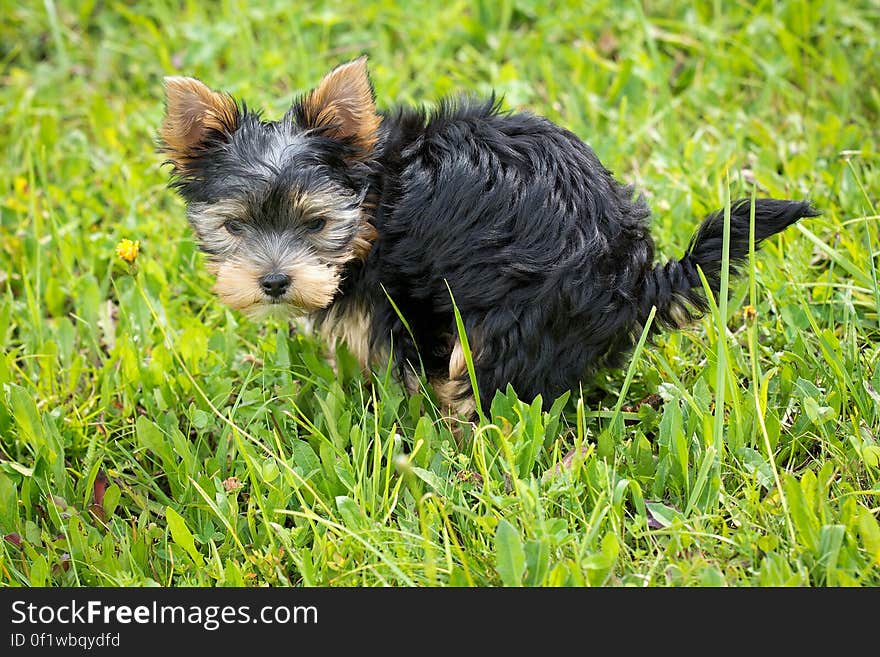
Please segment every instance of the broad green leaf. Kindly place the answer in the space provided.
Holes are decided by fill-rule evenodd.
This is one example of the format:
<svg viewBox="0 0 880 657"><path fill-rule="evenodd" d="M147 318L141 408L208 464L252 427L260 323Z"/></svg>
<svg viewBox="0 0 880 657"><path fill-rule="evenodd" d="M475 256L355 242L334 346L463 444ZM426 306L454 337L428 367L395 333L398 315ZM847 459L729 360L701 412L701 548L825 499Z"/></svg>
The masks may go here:
<svg viewBox="0 0 880 657"><path fill-rule="evenodd" d="M368 523L361 510L355 501L346 496L337 496L335 499L337 508L342 518L343 522L349 529L356 530L367 529Z"/></svg>
<svg viewBox="0 0 880 657"><path fill-rule="evenodd" d="M525 584L528 586L541 586L549 569L550 547L548 540L528 540L525 544L524 549L526 561L526 579Z"/></svg>
<svg viewBox="0 0 880 657"><path fill-rule="evenodd" d="M845 527L838 524L836 525L826 525L821 528L819 545L820 563L825 568L826 578L825 584L831 586L836 586L837 582L836 573L838 560L845 533Z"/></svg>
<svg viewBox="0 0 880 657"><path fill-rule="evenodd" d="M417 477L427 483L436 493L444 494L446 487L446 482L437 475L429 470L413 466L412 471Z"/></svg>
<svg viewBox="0 0 880 657"><path fill-rule="evenodd" d="M114 512L117 506L121 496L121 490L117 484L110 484L106 489L102 503L102 506L108 520Z"/></svg>
<svg viewBox="0 0 880 657"><path fill-rule="evenodd" d="M153 422L142 415L137 417L136 426L138 442L159 456L164 466L168 467L173 465L175 461L174 454L170 444L161 429Z"/></svg>
<svg viewBox="0 0 880 657"><path fill-rule="evenodd" d="M195 409L192 414L192 422L194 427L200 430L205 429L208 424L210 417L206 412L200 409Z"/></svg>
<svg viewBox="0 0 880 657"><path fill-rule="evenodd" d="M231 559L227 559L225 563L224 572L224 580L223 585L227 587L242 587L246 585L240 568L236 562Z"/></svg>
<svg viewBox="0 0 880 657"><path fill-rule="evenodd" d="M613 532L608 532L603 537L601 543L601 551L597 553L593 553L589 555L583 560L583 564L589 583L593 586L599 586L607 582L609 576L615 565L619 551L619 543L616 536Z"/></svg>
<svg viewBox="0 0 880 657"><path fill-rule="evenodd" d="M880 567L880 525L870 510L860 506L858 513L858 532L864 547L876 565Z"/></svg>
<svg viewBox="0 0 880 657"><path fill-rule="evenodd" d="M12 532L14 528L18 526L17 502L18 497L13 479L0 472L0 528L6 532Z"/></svg>
<svg viewBox="0 0 880 657"><path fill-rule="evenodd" d="M498 524L495 535L496 568L505 586L521 586L525 565L525 553L519 532L506 519L501 519Z"/></svg>
<svg viewBox="0 0 880 657"><path fill-rule="evenodd" d="M178 545L186 551L198 567L204 566L204 560L202 556L196 549L193 535L189 529L183 517L170 507L166 507L166 521L174 543Z"/></svg>
<svg viewBox="0 0 880 657"><path fill-rule="evenodd" d="M47 585L49 576L49 569L48 564L44 556L40 554L35 554L30 567L30 583L32 587L43 587Z"/></svg>
<svg viewBox="0 0 880 657"><path fill-rule="evenodd" d="M808 549L814 552L818 550L819 521L809 507L801 486L795 478L788 475L783 479L783 487L788 503L791 518L798 535Z"/></svg>
<svg viewBox="0 0 880 657"><path fill-rule="evenodd" d="M36 452L45 442L44 431L38 410L32 394L17 384L8 384L8 390L9 401L13 416L19 428L19 437L23 442L30 443Z"/></svg>
<svg viewBox="0 0 880 657"><path fill-rule="evenodd" d="M668 527L673 524L676 520L681 520L682 517L680 512L668 506L658 502L646 502L647 511L650 517L664 527Z"/></svg>

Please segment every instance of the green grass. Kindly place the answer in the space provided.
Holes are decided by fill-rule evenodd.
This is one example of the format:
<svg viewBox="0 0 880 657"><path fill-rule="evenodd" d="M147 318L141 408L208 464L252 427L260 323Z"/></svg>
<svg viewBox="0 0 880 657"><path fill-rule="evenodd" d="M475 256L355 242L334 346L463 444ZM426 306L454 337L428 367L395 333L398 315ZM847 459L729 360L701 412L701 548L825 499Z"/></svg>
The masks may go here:
<svg viewBox="0 0 880 657"><path fill-rule="evenodd" d="M534 0L399 3L185 2L2 2L0 19L0 511L0 582L4 585L583 585L880 586L880 329L878 280L880 10L876 2L560 2L550 11ZM529 107L581 135L620 178L639 184L653 205L653 232L663 257L679 257L700 217L739 196L810 197L823 214L770 240L705 319L688 329L646 344L624 369L605 372L543 414L539 402L498 394L486 419L461 448L427 396L408 397L384 371L365 387L350 356L340 355L336 374L315 337L284 325L251 323L218 304L154 145L162 113L162 75L193 74L276 117L332 65L367 51L380 106L401 102L429 103L453 89L503 93L507 107ZM140 257L129 267L113 250L122 237L140 241ZM574 446L586 450L564 474L542 476ZM658 393L658 409L636 402Z"/></svg>

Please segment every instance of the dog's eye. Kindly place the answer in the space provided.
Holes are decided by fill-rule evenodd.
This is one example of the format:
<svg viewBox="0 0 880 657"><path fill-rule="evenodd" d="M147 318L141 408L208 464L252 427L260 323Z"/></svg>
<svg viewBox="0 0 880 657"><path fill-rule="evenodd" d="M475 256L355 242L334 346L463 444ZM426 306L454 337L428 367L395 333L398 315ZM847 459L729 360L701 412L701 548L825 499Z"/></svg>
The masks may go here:
<svg viewBox="0 0 880 657"><path fill-rule="evenodd" d="M242 234L244 230L244 226L242 222L235 220L227 220L223 225L228 232L233 235L238 235Z"/></svg>
<svg viewBox="0 0 880 657"><path fill-rule="evenodd" d="M322 218L317 218L312 220L305 224L305 229L311 232L315 232L319 231L324 228L326 224L326 220Z"/></svg>

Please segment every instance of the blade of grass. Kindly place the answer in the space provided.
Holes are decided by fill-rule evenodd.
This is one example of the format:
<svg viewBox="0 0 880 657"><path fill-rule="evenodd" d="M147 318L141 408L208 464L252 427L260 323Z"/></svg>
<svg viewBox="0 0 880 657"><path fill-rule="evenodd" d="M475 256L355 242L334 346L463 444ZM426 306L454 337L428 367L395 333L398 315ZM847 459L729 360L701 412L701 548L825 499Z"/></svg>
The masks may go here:
<svg viewBox="0 0 880 657"><path fill-rule="evenodd" d="M478 383L476 377L471 350L463 321L452 292L447 280L446 282L447 289L452 303L458 335L466 365L473 393L476 406L476 410L481 424L486 424L486 418L483 411Z"/></svg>
<svg viewBox="0 0 880 657"><path fill-rule="evenodd" d="M756 321L749 321L748 326L748 344L751 369L751 383L756 417L759 424L768 462L770 463L776 489L780 497L790 542L794 546L796 538L794 527L786 495L781 480L774 450L771 445L765 421L766 407L766 399L762 400L762 377L758 363L757 336L757 325ZM754 309L757 302L756 282L754 273L755 269L755 202L756 188L752 186L750 211L749 250L749 295L750 305Z"/></svg>
<svg viewBox="0 0 880 657"><path fill-rule="evenodd" d="M636 371L636 367L650 331L656 312L656 307L652 306L630 361L625 378L613 410L610 422L600 434L598 439L597 452L601 458L609 458L613 453L613 446L611 442L614 434L618 435L622 434L622 425L621 410Z"/></svg>

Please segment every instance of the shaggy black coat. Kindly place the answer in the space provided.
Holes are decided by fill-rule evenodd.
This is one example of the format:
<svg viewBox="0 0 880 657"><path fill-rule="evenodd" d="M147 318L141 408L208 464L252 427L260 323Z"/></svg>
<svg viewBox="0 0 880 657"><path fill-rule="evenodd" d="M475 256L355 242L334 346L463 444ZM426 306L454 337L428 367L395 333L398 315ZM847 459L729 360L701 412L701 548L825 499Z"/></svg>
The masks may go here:
<svg viewBox="0 0 880 657"><path fill-rule="evenodd" d="M352 263L335 304L365 303L372 318L371 341L375 350L390 349L399 368L422 367L430 380L445 378L456 333L451 294L462 316L473 352L482 405L488 407L496 391L511 384L520 397L530 400L540 393L546 403L577 385L598 366L617 365L639 337L652 307L657 306L654 327L677 328L707 308L698 267L717 293L722 252L723 211L705 218L682 259L655 266L653 242L648 230L649 207L633 187L618 183L587 145L570 132L532 113L502 113L494 100L464 100L442 103L433 114L406 109L384 115L368 196L377 200L372 222L379 233L365 262ZM756 244L803 218L818 214L808 203L758 198L755 209ZM748 255L750 201L742 200L732 203L729 252L732 274Z"/></svg>

